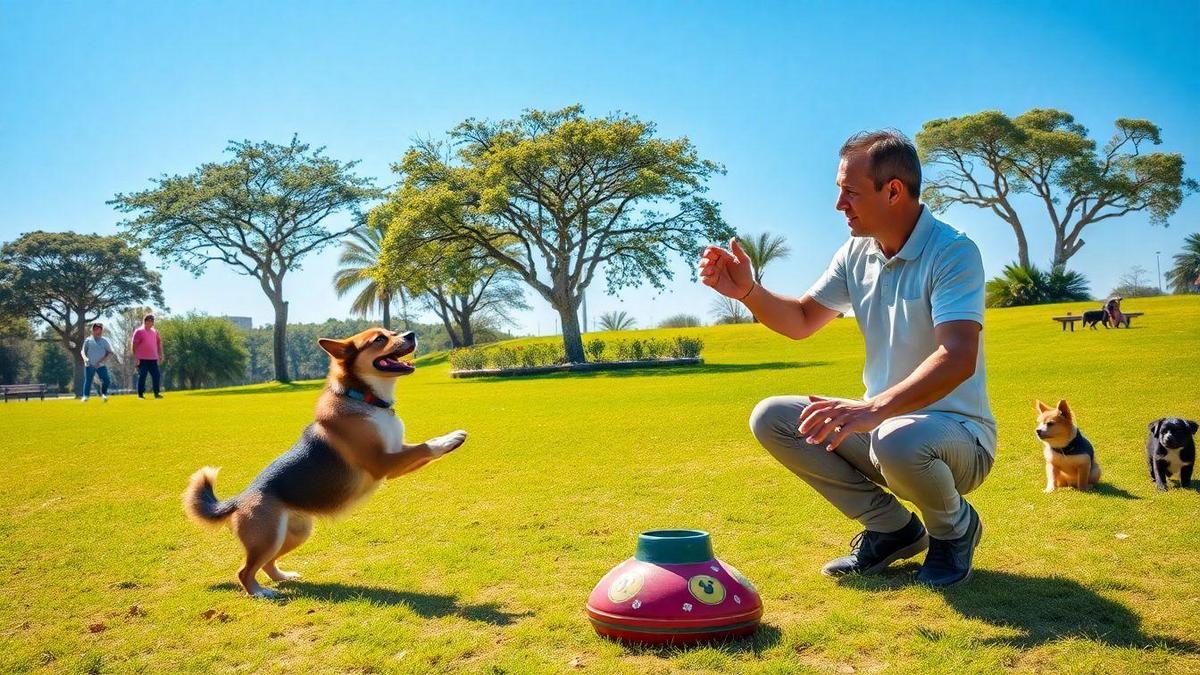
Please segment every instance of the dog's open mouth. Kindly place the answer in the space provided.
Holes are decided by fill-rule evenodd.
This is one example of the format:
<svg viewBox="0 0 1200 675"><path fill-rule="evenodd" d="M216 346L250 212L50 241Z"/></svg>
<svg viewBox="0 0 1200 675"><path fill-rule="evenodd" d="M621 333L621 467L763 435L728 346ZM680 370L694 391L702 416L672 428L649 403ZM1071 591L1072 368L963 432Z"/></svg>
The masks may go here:
<svg viewBox="0 0 1200 675"><path fill-rule="evenodd" d="M406 348L402 348L390 354L376 358L373 362L373 366L378 370L388 372L403 374L408 374L415 371L415 366L411 359L404 359L415 350L415 345Z"/></svg>

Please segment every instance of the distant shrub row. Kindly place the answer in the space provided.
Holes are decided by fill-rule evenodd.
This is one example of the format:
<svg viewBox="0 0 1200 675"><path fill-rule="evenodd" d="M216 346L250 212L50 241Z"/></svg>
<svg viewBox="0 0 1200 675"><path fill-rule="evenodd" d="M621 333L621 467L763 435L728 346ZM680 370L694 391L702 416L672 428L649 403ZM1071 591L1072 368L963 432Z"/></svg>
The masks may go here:
<svg viewBox="0 0 1200 675"><path fill-rule="evenodd" d="M700 338L679 336L672 339L655 338L606 341L596 337L585 342L585 351L592 362L632 361L651 361L669 358L698 358L703 348L703 342ZM561 344L537 343L512 347L497 347L488 349L468 348L453 350L448 357L453 370L480 370L488 368L505 369L528 368L560 364L566 361L565 353Z"/></svg>

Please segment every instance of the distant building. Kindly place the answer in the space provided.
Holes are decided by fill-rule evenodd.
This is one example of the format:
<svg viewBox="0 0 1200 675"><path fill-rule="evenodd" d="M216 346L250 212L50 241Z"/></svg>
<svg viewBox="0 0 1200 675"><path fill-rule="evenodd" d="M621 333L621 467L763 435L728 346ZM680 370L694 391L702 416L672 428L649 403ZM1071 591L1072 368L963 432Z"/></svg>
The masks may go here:
<svg viewBox="0 0 1200 675"><path fill-rule="evenodd" d="M228 320L240 329L247 331L252 330L253 326L251 317L233 316L224 316L220 318Z"/></svg>

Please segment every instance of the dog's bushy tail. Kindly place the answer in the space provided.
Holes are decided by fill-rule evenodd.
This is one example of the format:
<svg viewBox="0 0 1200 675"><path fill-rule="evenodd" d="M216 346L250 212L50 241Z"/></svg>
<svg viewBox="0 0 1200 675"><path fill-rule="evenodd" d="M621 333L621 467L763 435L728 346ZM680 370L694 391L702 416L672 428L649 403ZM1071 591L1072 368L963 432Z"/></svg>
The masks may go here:
<svg viewBox="0 0 1200 675"><path fill-rule="evenodd" d="M206 466L195 472L189 479L189 483L182 496L183 508L189 518L202 526L212 527L221 525L237 508L237 497L221 501L215 495L213 484L219 469Z"/></svg>

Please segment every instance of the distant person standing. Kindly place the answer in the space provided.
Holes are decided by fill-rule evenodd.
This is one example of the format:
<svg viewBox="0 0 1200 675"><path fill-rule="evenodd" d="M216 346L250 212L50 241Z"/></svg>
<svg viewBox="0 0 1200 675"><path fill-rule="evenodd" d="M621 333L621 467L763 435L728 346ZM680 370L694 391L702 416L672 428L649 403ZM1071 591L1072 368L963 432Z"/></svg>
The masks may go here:
<svg viewBox="0 0 1200 675"><path fill-rule="evenodd" d="M154 327L155 318L153 314L146 314L143 320L143 326L135 330L132 336L132 351L138 370L137 392L139 398L144 398L146 377L148 373L152 376L154 395L157 400L163 398L160 392L161 375L159 365L163 358L163 353L161 337Z"/></svg>
<svg viewBox="0 0 1200 675"><path fill-rule="evenodd" d="M101 323L92 323L90 336L84 340L81 351L85 367L85 374L81 402L87 402L91 392L95 375L99 375L101 383L101 397L107 403L107 394L110 384L110 379L106 363L114 354L108 341L103 336L103 327Z"/></svg>

